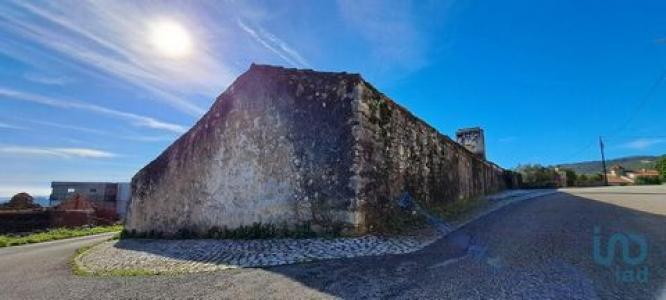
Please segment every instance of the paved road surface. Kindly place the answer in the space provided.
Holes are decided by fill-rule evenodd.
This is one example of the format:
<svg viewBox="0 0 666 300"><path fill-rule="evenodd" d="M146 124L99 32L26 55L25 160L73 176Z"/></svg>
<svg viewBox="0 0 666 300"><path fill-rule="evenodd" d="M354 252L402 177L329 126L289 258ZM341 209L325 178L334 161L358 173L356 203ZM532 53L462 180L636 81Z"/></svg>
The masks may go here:
<svg viewBox="0 0 666 300"><path fill-rule="evenodd" d="M67 263L76 248L104 238L95 237L0 249L0 299L40 299L207 298L216 299L279 298L302 299L337 297L346 298L382 298L523 299L527 298L586 299L666 299L666 186L652 187L598 188L569 190L509 206L466 226L423 250L412 254L336 260L263 269L236 270L202 274L148 277L78 277L71 275ZM624 265L621 250L616 253L614 266L609 268L595 262L593 258L594 226L601 226L601 244L604 250L610 235L617 232L642 235L647 241L647 257L637 266ZM615 276L616 267L626 270L647 267L647 280L643 282L621 282ZM630 256L638 255L638 246L631 246Z"/></svg>

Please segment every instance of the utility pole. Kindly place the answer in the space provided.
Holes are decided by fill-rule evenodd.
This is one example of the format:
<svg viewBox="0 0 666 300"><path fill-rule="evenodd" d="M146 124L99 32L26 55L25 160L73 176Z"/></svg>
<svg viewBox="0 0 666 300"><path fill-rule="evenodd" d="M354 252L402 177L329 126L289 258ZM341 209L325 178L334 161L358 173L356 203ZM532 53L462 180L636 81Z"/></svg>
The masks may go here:
<svg viewBox="0 0 666 300"><path fill-rule="evenodd" d="M607 186L609 185L608 182L606 165L605 158L604 149L604 145L602 139L602 138L600 135L599 140L601 154L603 171L604 185Z"/></svg>

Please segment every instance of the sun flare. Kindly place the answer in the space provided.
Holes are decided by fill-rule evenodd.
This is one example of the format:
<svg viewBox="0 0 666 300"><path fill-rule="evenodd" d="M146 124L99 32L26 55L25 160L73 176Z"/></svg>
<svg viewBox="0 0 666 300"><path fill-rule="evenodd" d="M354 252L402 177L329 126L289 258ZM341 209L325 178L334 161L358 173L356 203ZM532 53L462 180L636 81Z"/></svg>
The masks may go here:
<svg viewBox="0 0 666 300"><path fill-rule="evenodd" d="M187 56L192 50L192 42L189 34L185 28L180 24L176 22L168 20L161 20L150 25L150 42L155 49L161 54L166 56L175 58Z"/></svg>

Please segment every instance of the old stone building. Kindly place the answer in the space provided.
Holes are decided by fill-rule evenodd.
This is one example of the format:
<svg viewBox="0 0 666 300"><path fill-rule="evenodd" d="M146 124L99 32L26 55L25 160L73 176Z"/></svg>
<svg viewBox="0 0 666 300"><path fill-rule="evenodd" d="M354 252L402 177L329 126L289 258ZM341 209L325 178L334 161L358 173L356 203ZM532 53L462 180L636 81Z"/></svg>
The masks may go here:
<svg viewBox="0 0 666 300"><path fill-rule="evenodd" d="M234 228L259 222L292 226L308 223L316 230L331 230L357 234L373 231L385 231L409 218L409 214L398 207L398 199L406 193L425 208L436 208L458 199L468 199L504 189L513 181L510 173L478 156L439 132L382 94L356 74L319 72L258 65L252 65L250 69L239 77L215 102L210 109L191 129L135 175L132 181L132 198L125 228L137 232L158 232L170 236L182 229L202 233L214 227Z"/></svg>

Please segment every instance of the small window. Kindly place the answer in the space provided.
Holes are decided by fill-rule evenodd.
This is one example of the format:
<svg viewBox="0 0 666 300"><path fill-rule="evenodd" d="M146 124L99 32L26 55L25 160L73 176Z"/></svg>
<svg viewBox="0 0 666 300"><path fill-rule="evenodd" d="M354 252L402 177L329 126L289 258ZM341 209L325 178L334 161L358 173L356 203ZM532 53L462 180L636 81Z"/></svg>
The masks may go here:
<svg viewBox="0 0 666 300"><path fill-rule="evenodd" d="M90 189L90 193L96 193L97 191L97 190L93 188L94 189Z"/></svg>
<svg viewBox="0 0 666 300"><path fill-rule="evenodd" d="M74 193L75 191L75 189L73 188L68 188L67 191L69 193Z"/></svg>

